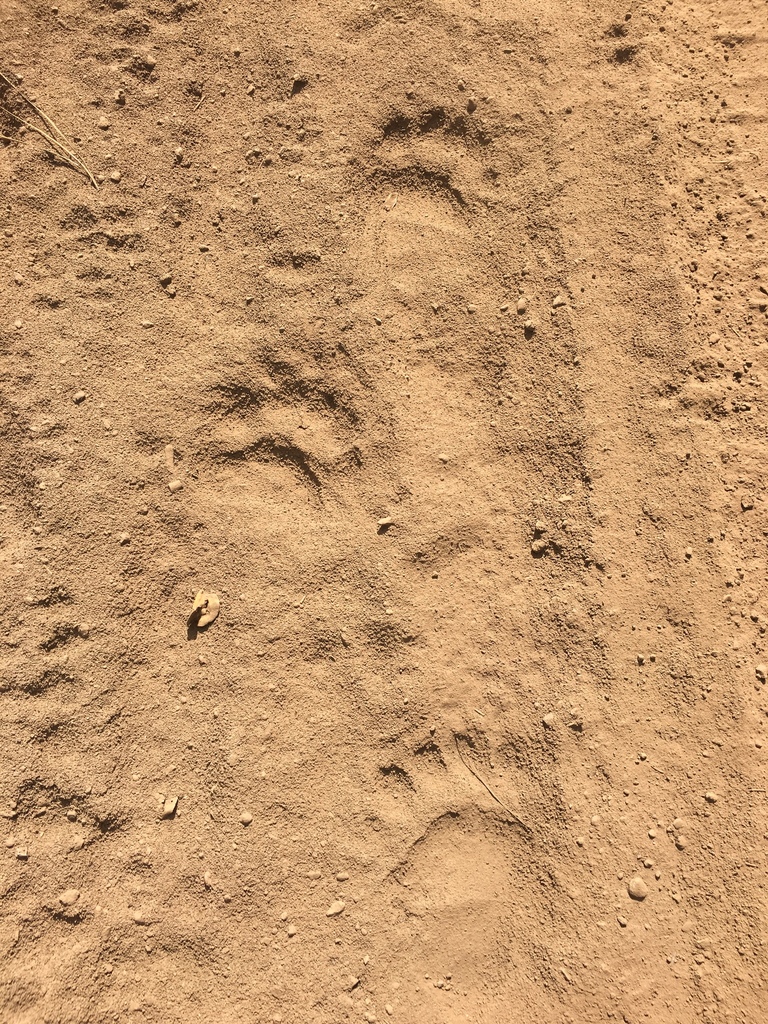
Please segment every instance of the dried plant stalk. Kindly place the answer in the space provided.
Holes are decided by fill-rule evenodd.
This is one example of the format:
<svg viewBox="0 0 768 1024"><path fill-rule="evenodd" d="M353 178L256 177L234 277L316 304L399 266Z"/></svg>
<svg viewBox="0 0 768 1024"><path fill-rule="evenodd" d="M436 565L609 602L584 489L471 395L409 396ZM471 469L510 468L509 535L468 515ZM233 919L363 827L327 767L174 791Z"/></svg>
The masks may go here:
<svg viewBox="0 0 768 1024"><path fill-rule="evenodd" d="M75 171L87 177L97 190L98 184L93 174L84 162L70 147L63 133L52 119L46 114L4 73L0 72L0 105L4 111L16 124L40 136L50 146L49 155L57 157ZM6 100L6 96L11 90L44 123L45 129L23 117L10 107ZM0 138L6 141L12 141L9 137L1 134Z"/></svg>

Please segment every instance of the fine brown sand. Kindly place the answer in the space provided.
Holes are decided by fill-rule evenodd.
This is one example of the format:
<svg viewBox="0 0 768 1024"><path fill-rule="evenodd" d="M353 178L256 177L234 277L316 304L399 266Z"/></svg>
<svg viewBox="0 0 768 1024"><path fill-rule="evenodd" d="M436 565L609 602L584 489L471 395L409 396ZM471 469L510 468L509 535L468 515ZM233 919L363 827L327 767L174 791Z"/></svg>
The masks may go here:
<svg viewBox="0 0 768 1024"><path fill-rule="evenodd" d="M405 0L401 3L182 0L0 0L0 134L0 640L0 1020L5 1024L269 1024L535 1024L763 1022L768 1015L766 539L768 535L767 5L759 0L647 2ZM18 121L53 131L23 97L56 124L58 140L89 169L46 154L47 140ZM219 596L219 616L204 629L187 621L199 590Z"/></svg>

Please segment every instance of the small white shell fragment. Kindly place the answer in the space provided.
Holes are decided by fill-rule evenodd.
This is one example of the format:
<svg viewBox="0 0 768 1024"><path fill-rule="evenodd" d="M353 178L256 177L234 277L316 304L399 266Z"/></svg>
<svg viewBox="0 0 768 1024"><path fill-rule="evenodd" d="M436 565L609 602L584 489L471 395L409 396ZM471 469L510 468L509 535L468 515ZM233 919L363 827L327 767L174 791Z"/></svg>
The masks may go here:
<svg viewBox="0 0 768 1024"><path fill-rule="evenodd" d="M220 608L220 601L218 595L213 592L201 591L196 594L190 618L191 619L200 612L199 618L197 618L196 624L198 628L204 628L214 621L218 616Z"/></svg>

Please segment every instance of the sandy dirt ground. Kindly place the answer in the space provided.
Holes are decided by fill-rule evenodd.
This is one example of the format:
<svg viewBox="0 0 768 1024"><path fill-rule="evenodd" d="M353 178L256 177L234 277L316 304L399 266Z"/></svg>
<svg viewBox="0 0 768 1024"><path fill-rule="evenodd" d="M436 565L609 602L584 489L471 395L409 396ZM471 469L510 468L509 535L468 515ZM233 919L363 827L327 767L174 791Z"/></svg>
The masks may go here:
<svg viewBox="0 0 768 1024"><path fill-rule="evenodd" d="M766 601L768 365L768 6L764 1L591 3L586 0L379 0L229 0L0 0L0 597L0 1018L4 1023L291 1024L535 1024L763 1022L768 1014L768 605ZM197 591L218 594L220 614L206 629L187 622ZM91 171L51 155L58 140Z"/></svg>

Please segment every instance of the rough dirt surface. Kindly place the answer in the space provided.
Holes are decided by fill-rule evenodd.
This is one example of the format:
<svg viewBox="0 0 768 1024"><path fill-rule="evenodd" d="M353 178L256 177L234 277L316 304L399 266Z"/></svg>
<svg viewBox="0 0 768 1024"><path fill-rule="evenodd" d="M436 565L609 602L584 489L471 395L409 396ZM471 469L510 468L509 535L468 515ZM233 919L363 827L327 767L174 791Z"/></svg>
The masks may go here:
<svg viewBox="0 0 768 1024"><path fill-rule="evenodd" d="M763 1021L768 1007L766 575L768 8L763 1L617 3L442 0L287 2L3 0L0 10L2 69L54 120L100 184L45 156L44 139L13 122L19 91L6 90L0 147L1 561L2 566L0 1016L3 1022L405 1022L409 1024ZM221 612L205 630L186 623L199 590L218 594Z"/></svg>

